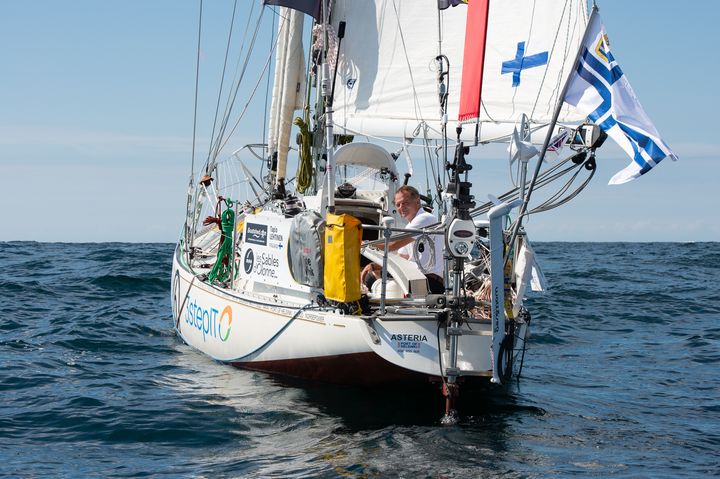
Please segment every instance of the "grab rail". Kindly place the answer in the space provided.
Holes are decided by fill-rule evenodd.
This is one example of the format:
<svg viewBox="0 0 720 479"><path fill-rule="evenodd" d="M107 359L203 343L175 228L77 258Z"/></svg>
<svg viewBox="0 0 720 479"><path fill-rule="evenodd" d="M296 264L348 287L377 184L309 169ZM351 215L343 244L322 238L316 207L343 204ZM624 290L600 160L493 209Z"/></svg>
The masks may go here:
<svg viewBox="0 0 720 479"><path fill-rule="evenodd" d="M364 246L373 246L383 241L383 246L381 280L380 308L381 316L386 314L387 271L388 263L388 252L390 239L396 240L406 238L420 234L445 234L444 229L439 230L435 229L431 230L425 229L403 228L393 227L394 218L387 216L382 219L383 226L369 225L361 225L365 229L384 232L382 240L375 240L366 242ZM398 232L402 234L391 236L393 232ZM439 225L439 223L430 227Z"/></svg>

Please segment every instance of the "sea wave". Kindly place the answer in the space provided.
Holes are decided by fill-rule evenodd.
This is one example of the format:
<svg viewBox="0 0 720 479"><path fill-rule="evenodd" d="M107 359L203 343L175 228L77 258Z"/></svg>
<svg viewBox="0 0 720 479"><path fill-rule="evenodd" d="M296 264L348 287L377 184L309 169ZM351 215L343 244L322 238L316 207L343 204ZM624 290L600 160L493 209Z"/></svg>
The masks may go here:
<svg viewBox="0 0 720 479"><path fill-rule="evenodd" d="M539 243L534 245L550 288L545 294L530 294L531 332L520 381L461 397L466 411L458 427L439 426L442 396L424 397L412 390L344 388L292 384L260 373L237 370L208 359L181 342L174 334L170 302L170 272L173 244L53 244L0 243L0 290L5 306L0 324L0 384L3 408L0 417L0 477L476 477L606 477L712 477L720 474L716 451L720 443L717 431L720 334L720 297L714 286L720 274L720 245L716 243Z"/></svg>

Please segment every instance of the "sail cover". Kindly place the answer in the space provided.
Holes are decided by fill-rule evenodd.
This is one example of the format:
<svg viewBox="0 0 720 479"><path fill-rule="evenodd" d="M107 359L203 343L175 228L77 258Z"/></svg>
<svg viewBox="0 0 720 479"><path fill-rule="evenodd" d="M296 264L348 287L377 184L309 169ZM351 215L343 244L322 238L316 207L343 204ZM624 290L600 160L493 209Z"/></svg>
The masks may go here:
<svg viewBox="0 0 720 479"><path fill-rule="evenodd" d="M425 134L431 138L440 138L441 116L438 94L438 71L436 57L442 53L449 61L447 112L451 137L458 117L464 52L466 47L467 4L439 11L437 0L336 0L332 13L334 25L345 20L346 29L341 51L334 103L336 129L349 133L408 138ZM490 141L512 133L513 126L524 112L532 125L549 123L564 83L569 74L587 22L587 6L584 0L548 0L541 2L533 0L490 0L480 114L480 141ZM584 118L566 106L560 116L560 123L580 122ZM474 134L474 126L465 128L464 132Z"/></svg>
<svg viewBox="0 0 720 479"><path fill-rule="evenodd" d="M268 151L270 155L277 153L277 181L284 179L294 111L303 107L303 95L305 88L305 72L304 55L302 43L303 21L303 16L300 11L284 7L280 9L273 89L269 123Z"/></svg>

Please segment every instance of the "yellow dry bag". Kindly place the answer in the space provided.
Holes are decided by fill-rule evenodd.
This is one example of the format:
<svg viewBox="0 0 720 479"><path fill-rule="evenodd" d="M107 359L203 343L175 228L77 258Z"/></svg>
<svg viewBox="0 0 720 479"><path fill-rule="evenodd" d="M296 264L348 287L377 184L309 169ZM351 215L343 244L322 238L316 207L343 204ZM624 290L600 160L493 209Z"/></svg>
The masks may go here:
<svg viewBox="0 0 720 479"><path fill-rule="evenodd" d="M342 302L353 302L360 299L360 248L362 237L362 229L361 222L356 218L348 214L337 215L328 213L326 219L324 277L325 297L330 300Z"/></svg>

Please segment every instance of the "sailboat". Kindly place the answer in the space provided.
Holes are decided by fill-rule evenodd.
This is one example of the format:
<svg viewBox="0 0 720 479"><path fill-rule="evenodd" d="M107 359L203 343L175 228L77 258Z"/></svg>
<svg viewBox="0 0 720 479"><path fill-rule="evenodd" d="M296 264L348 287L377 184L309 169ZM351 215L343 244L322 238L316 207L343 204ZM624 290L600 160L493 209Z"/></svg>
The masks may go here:
<svg viewBox="0 0 720 479"><path fill-rule="evenodd" d="M257 80L246 82L248 96L257 95L263 78L272 78L267 137L225 153L231 114L240 87L238 80L204 163L196 172L194 153L183 228L173 259L172 301L176 332L189 345L221 363L307 381L368 386L429 385L445 397L445 420L452 421L458 396L477 385L503 385L520 372L530 332L531 314L523 303L531 290L544 290L544 281L525 227L527 217L561 205L578 195L596 172L596 152L609 135L627 149L633 159L621 182L642 175L666 156L674 156L644 115L635 125L617 120L615 87L629 88L611 53L600 18L583 0L533 1L373 0L267 0L251 3L245 17L259 29L265 13L276 19L272 47ZM488 193L486 202L475 197L468 171L485 166L482 149L489 144L506 144L513 182ZM414 183L422 210L436 219L420 228L411 227L397 202L398 194ZM359 281L368 264L377 268L379 278L370 286ZM430 291L429 270L440 272L441 291ZM403 239L410 252L402 256L391 245ZM530 204L537 190L544 194L542 203ZM287 170L295 161L298 173Z"/></svg>

